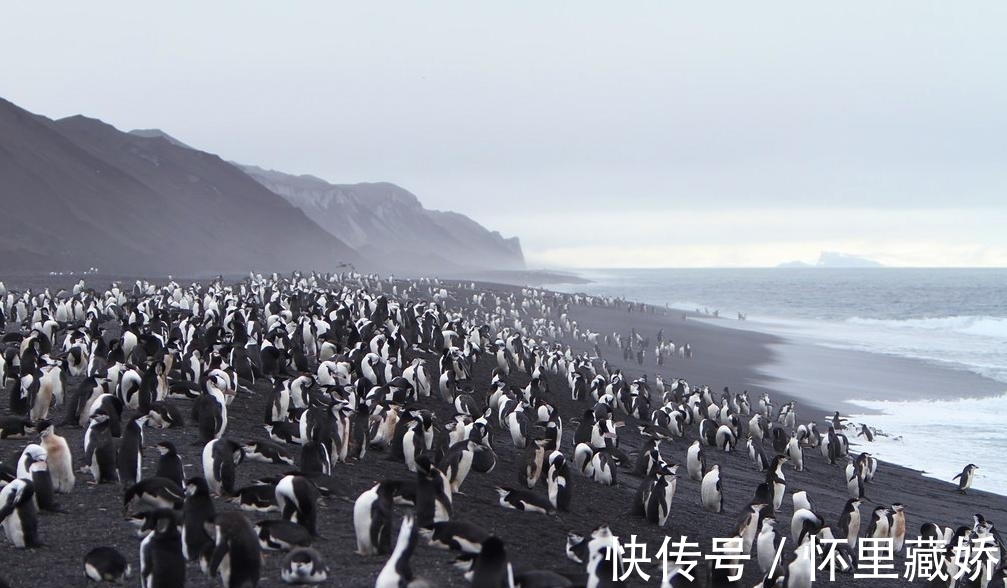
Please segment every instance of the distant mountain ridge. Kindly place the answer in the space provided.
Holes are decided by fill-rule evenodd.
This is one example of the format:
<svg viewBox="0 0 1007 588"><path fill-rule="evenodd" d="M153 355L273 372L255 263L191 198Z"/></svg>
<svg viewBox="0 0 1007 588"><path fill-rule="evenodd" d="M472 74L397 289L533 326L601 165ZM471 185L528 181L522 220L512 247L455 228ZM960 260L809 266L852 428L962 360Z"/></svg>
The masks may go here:
<svg viewBox="0 0 1007 588"><path fill-rule="evenodd" d="M98 120L76 115L55 121L27 111L0 98L0 201L4 202L5 227L0 233L0 272L78 271L97 266L101 271L146 275L236 273L301 269L336 270L345 264L368 265L355 250L308 219L301 211L215 155L187 148L161 137L125 133Z"/></svg>
<svg viewBox="0 0 1007 588"><path fill-rule="evenodd" d="M389 183L336 185L312 176L297 176L229 163L216 155L200 151L156 128L123 132L99 120L79 115L56 120L36 115L0 98L0 198L7 223L0 233L0 272L82 271L95 266L105 273L189 276L253 271L336 270L351 266L357 269L418 273L524 269L523 256L518 238L507 239L458 213L426 210L414 194Z"/></svg>
<svg viewBox="0 0 1007 588"><path fill-rule="evenodd" d="M322 227L345 241L366 257L376 257L397 271L452 271L486 268L511 270L524 268L523 254L518 238L505 238L495 231L490 231L468 217L458 213L425 209L414 194L394 184L384 183L333 184L312 175L293 175L249 165L240 165L248 175L299 208Z"/></svg>

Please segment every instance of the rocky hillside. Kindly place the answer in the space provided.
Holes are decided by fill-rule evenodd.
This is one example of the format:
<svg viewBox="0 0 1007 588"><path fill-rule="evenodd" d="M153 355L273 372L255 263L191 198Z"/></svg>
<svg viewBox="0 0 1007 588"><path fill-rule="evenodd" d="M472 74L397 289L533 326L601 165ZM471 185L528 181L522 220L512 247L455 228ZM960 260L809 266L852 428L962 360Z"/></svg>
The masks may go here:
<svg viewBox="0 0 1007 588"><path fill-rule="evenodd" d="M251 270L282 271L293 269L337 270L345 264L360 266L366 263L351 247L307 218L305 214L218 156L182 146L157 135L143 136L125 133L96 119L75 116L55 121L26 111L0 98L0 195L4 221L0 236L0 272L82 271L95 266L103 271L146 275L240 273Z"/></svg>
<svg viewBox="0 0 1007 588"><path fill-rule="evenodd" d="M396 185L389 183L332 184L316 177L307 175L296 176L253 166L242 166L243 170L268 189L282 196L303 211L318 224L356 249L365 257L381 260L382 264L397 271L427 271L454 272L475 269L522 269L525 265L518 238L505 238L460 213L426 210L414 194Z"/></svg>

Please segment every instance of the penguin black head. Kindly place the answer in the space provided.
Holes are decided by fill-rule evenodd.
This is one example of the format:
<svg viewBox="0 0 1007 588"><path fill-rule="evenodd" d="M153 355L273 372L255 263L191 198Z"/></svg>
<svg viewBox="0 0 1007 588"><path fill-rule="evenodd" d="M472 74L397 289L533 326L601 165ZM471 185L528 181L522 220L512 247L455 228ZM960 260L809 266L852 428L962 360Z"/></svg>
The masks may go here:
<svg viewBox="0 0 1007 588"><path fill-rule="evenodd" d="M178 453L173 443L169 441L160 441L156 446L158 450L161 455L173 455Z"/></svg>
<svg viewBox="0 0 1007 588"><path fill-rule="evenodd" d="M186 496L210 496L209 489L206 479L200 476L187 479L185 483L185 492Z"/></svg>

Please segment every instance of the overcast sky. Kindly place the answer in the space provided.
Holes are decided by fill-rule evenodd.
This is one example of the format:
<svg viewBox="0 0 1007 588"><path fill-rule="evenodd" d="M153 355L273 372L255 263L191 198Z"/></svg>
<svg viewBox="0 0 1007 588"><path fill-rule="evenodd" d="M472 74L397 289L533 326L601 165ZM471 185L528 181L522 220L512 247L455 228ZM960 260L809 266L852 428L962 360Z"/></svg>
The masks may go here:
<svg viewBox="0 0 1007 588"><path fill-rule="evenodd" d="M158 127L194 146L234 160L293 173L310 173L334 182L393 181L417 194L426 207L461 211L488 227L520 238L532 266L765 266L792 259L814 261L822 249L866 256L891 265L1006 266L1007 247L1007 2L896 2L463 2L16 2L5 5L0 36L0 96L51 118L83 113L125 129Z"/></svg>

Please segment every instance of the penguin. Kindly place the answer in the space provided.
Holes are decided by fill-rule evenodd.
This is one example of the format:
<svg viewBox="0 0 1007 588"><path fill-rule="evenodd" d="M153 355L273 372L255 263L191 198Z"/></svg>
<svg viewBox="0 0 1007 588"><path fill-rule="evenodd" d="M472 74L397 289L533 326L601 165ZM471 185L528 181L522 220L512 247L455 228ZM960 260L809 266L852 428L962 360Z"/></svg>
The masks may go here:
<svg viewBox="0 0 1007 588"><path fill-rule="evenodd" d="M788 588L812 588L812 579L815 574L815 550L813 541L808 540L803 543L794 551L795 557L787 567L785 585Z"/></svg>
<svg viewBox="0 0 1007 588"><path fill-rule="evenodd" d="M893 503L890 508L890 516L889 535L893 541L893 549L895 554L901 554L905 541L906 526L905 517L905 506L900 503Z"/></svg>
<svg viewBox="0 0 1007 588"><path fill-rule="evenodd" d="M569 512L572 493L569 471L564 454L558 450L554 450L548 457L548 468L546 474L546 480L549 500L555 510L561 512Z"/></svg>
<svg viewBox="0 0 1007 588"><path fill-rule="evenodd" d="M357 540L357 554L364 555L387 554L391 548L391 534L393 499L393 489L389 483L383 482L375 485L361 494L354 503L353 516L354 527Z"/></svg>
<svg viewBox="0 0 1007 588"><path fill-rule="evenodd" d="M737 438L733 429L726 425L722 425L717 428L715 434L716 446L725 452L729 452L733 451L737 443Z"/></svg>
<svg viewBox="0 0 1007 588"><path fill-rule="evenodd" d="M544 439L536 439L530 444L526 446L525 453L525 466L518 474L518 479L521 484L529 488L534 488L542 477L546 459L546 447L549 443Z"/></svg>
<svg viewBox="0 0 1007 588"><path fill-rule="evenodd" d="M824 525L824 520L812 511L805 508L797 508L793 514L791 522L791 536L794 542L799 545L802 543L803 534L809 532L816 534Z"/></svg>
<svg viewBox="0 0 1007 588"><path fill-rule="evenodd" d="M154 476L174 480L181 489L184 483L184 470L181 458L178 454L174 444L169 441L161 441L156 446L159 452L159 456Z"/></svg>
<svg viewBox="0 0 1007 588"><path fill-rule="evenodd" d="M173 513L169 510L159 510L154 513L152 523L153 529L140 543L140 574L141 588L185 588L186 569L181 546L181 540Z"/></svg>
<svg viewBox="0 0 1007 588"><path fill-rule="evenodd" d="M660 453L660 439L649 438L644 441L644 445L639 449L637 461L633 470L633 475L642 478L649 478L652 474L656 473L663 464L664 460Z"/></svg>
<svg viewBox="0 0 1007 588"><path fill-rule="evenodd" d="M967 494L967 490L971 487L975 476L975 472L979 467L971 463L964 467L961 473L952 478L952 481L959 480L958 491L963 494Z"/></svg>
<svg viewBox="0 0 1007 588"><path fill-rule="evenodd" d="M286 454L282 448L274 443L260 440L246 442L242 447L245 455L245 459L258 462L292 466L294 465L294 460Z"/></svg>
<svg viewBox="0 0 1007 588"><path fill-rule="evenodd" d="M235 473L236 467L243 459L243 453L240 445L230 439L213 439L204 446L202 454L202 463L204 476L212 493L224 496L230 496L234 493Z"/></svg>
<svg viewBox="0 0 1007 588"><path fill-rule="evenodd" d="M516 448L521 449L526 448L529 436L529 429L531 425L522 405L519 405L506 416L506 428L509 430L513 444Z"/></svg>
<svg viewBox="0 0 1007 588"><path fill-rule="evenodd" d="M472 468L476 452L475 444L470 438L451 445L441 462L441 469L449 481L453 493L458 493L461 485L467 477Z"/></svg>
<svg viewBox="0 0 1007 588"><path fill-rule="evenodd" d="M888 538L890 526L888 519L889 509L884 506L877 506L872 514L872 517L866 532L865 537L870 538Z"/></svg>
<svg viewBox="0 0 1007 588"><path fill-rule="evenodd" d="M520 510L528 512L547 513L552 512L552 506L548 500L528 491L518 490L502 487L497 487L496 491L499 497L498 503L505 508Z"/></svg>
<svg viewBox="0 0 1007 588"><path fill-rule="evenodd" d="M860 470L851 458L845 469L845 474L847 490L847 494L850 499L861 499L865 497L864 488L864 479L861 475Z"/></svg>
<svg viewBox="0 0 1007 588"><path fill-rule="evenodd" d="M687 469L690 479L701 482L706 471L705 462L705 458L700 441L696 440L690 446L687 451Z"/></svg>
<svg viewBox="0 0 1007 588"><path fill-rule="evenodd" d="M182 508L184 501L184 494L177 484L170 479L154 477L142 480L127 488L124 494L123 503L123 513L127 512L130 505L135 499L155 508L166 508L177 509Z"/></svg>
<svg viewBox="0 0 1007 588"><path fill-rule="evenodd" d="M132 568L123 555L113 547L101 546L93 549L84 556L84 573L86 577L96 582L105 582L122 583L132 575Z"/></svg>
<svg viewBox="0 0 1007 588"><path fill-rule="evenodd" d="M211 577L220 577L222 588L254 588L258 585L262 563L261 547L251 525L243 514L234 512L217 513L213 520L215 531L214 546L209 573Z"/></svg>
<svg viewBox="0 0 1007 588"><path fill-rule="evenodd" d="M314 549L307 547L297 547L289 552L285 557L281 565L281 580L288 584L319 584L324 582L328 579L329 569L320 553Z"/></svg>
<svg viewBox="0 0 1007 588"><path fill-rule="evenodd" d="M591 468L593 480L601 484L611 486L616 484L617 480L617 466L615 458L609 450L600 450L595 452L591 459Z"/></svg>
<svg viewBox="0 0 1007 588"><path fill-rule="evenodd" d="M306 528L299 524L285 520L264 520L255 523L254 527L260 547L265 550L276 551L288 551L300 547L307 547L312 544L313 538Z"/></svg>
<svg viewBox="0 0 1007 588"><path fill-rule="evenodd" d="M470 554L478 554L481 549L483 541L491 535L483 526L461 521L445 521L436 523L435 522L431 530L420 530L420 534L426 538L430 546L445 549L449 549Z"/></svg>
<svg viewBox="0 0 1007 588"><path fill-rule="evenodd" d="M183 555L186 561L196 561L204 549L214 541L206 530L207 526L213 519L215 515L215 509L206 480L201 477L193 477L185 481L185 498L183 504L183 519L181 533Z"/></svg>
<svg viewBox="0 0 1007 588"><path fill-rule="evenodd" d="M723 508L723 496L719 469L719 465L714 465L703 477L701 485L701 491L702 505L705 510L716 513L720 513Z"/></svg>
<svg viewBox="0 0 1007 588"><path fill-rule="evenodd" d="M779 537L776 532L776 519L771 516L767 516L762 519L760 532L756 540L756 548L758 564L763 574L769 573L775 559L779 544Z"/></svg>
<svg viewBox="0 0 1007 588"><path fill-rule="evenodd" d="M594 449L587 443L579 443L574 450L574 455L573 459L575 468L584 476L590 478L594 477L593 463Z"/></svg>
<svg viewBox="0 0 1007 588"><path fill-rule="evenodd" d="M118 472L116 466L116 451L112 439L109 415L102 410L91 416L89 425L85 433L84 440L85 461L96 484L107 483L116 481Z"/></svg>
<svg viewBox="0 0 1007 588"><path fill-rule="evenodd" d="M489 588L500 588L513 585L511 577L512 573L511 566L508 560L503 541L495 536L491 536L483 542L482 547L472 564L472 572L471 585ZM589 581L588 586L593 586Z"/></svg>
<svg viewBox="0 0 1007 588"><path fill-rule="evenodd" d="M785 494L786 486L785 477L783 471L783 465L790 459L784 455L778 455L774 457L770 467L766 472L766 482L772 492L772 503L774 512L779 512Z"/></svg>
<svg viewBox="0 0 1007 588"><path fill-rule="evenodd" d="M38 531L38 512L34 498L35 491L33 482L22 478L18 478L8 483L0 489L0 525L3 529L8 540L17 548L32 548L40 546Z"/></svg>
<svg viewBox="0 0 1007 588"><path fill-rule="evenodd" d="M29 444L24 449L17 463L17 477L33 481L34 495L34 501L39 510L55 512L60 510L56 502L53 484L47 465L47 456L45 451L39 444Z"/></svg>
<svg viewBox="0 0 1007 588"><path fill-rule="evenodd" d="M149 423L154 427L160 429L184 427L185 423L184 414L174 405L166 401L154 402L148 414L150 418Z"/></svg>
<svg viewBox="0 0 1007 588"><path fill-rule="evenodd" d="M56 493L65 494L69 493L73 490L75 483L75 476L72 463L72 455L65 438L55 433L54 426L45 420L37 424L40 435L40 442L46 453L46 462L52 482L53 489Z"/></svg>
<svg viewBox="0 0 1007 588"><path fill-rule="evenodd" d="M277 512L279 508L275 501L275 485L271 484L256 483L238 489L230 501L237 504L241 510L256 512Z"/></svg>
<svg viewBox="0 0 1007 588"><path fill-rule="evenodd" d="M756 443L754 438L750 435L747 440L747 445L749 456L752 460L756 471L762 472L769 468L770 464L761 443Z"/></svg>
<svg viewBox="0 0 1007 588"><path fill-rule="evenodd" d="M450 484L442 472L434 466L425 455L421 455L417 461L416 524L423 528L430 528L433 523L449 520L452 512L452 496Z"/></svg>
<svg viewBox="0 0 1007 588"><path fill-rule="evenodd" d="M276 501L280 508L283 519L300 524L314 537L318 537L317 526L317 504L320 497L319 490L312 481L301 475L292 474L285 476L277 483L275 493Z"/></svg>
<svg viewBox="0 0 1007 588"><path fill-rule="evenodd" d="M0 418L0 440L12 438L21 438L27 436L31 428L29 419L17 416L4 416Z"/></svg>
<svg viewBox="0 0 1007 588"><path fill-rule="evenodd" d="M740 517L734 534L742 539L742 554L749 554L760 531L760 522L762 519L762 511L768 506L764 504L750 504Z"/></svg>
<svg viewBox="0 0 1007 588"><path fill-rule="evenodd" d="M644 506L645 516L648 521L656 523L660 527L664 527L670 515L672 502L677 486L677 465L673 465L654 473L654 479Z"/></svg>
<svg viewBox="0 0 1007 588"><path fill-rule="evenodd" d="M791 463L796 471L804 471L803 450L797 437L791 437L786 447L786 454Z"/></svg>
<svg viewBox="0 0 1007 588"><path fill-rule="evenodd" d="M328 476L331 475L332 467L331 455L329 449L329 444L313 440L309 440L304 443L301 448L299 460L300 470L305 475L319 474Z"/></svg>
<svg viewBox="0 0 1007 588"><path fill-rule="evenodd" d="M130 420L125 427L119 443L117 455L117 466L120 483L128 488L141 480L142 476L143 436L143 428L149 417L145 415L141 415Z"/></svg>
<svg viewBox="0 0 1007 588"><path fill-rule="evenodd" d="M428 588L434 586L430 583L414 576L410 564L410 559L418 538L415 519L407 516L402 520L393 553L380 572L375 583L375 588Z"/></svg>
<svg viewBox="0 0 1007 588"><path fill-rule="evenodd" d="M220 438L225 433L228 421L227 404L224 392L217 386L213 378L205 378L203 393L194 401L190 417L197 421L200 441L205 442Z"/></svg>

